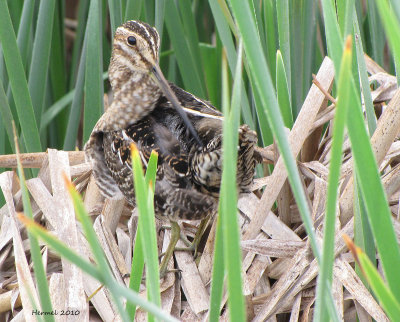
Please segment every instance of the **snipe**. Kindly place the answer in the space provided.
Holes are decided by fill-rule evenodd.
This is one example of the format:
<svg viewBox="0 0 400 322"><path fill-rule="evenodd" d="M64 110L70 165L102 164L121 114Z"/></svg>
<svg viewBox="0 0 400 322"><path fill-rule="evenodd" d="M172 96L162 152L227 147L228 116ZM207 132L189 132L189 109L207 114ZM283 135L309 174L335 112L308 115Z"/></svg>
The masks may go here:
<svg viewBox="0 0 400 322"><path fill-rule="evenodd" d="M161 265L161 274L165 273L167 263L179 238L179 227L176 221L181 219L197 220L206 218L216 210L221 178L222 152L222 115L213 106L165 80L158 65L160 40L156 29L140 21L128 21L116 30L109 72L109 77L114 94L113 102L97 123L85 148L86 157L91 163L97 184L104 195L111 198L123 194L133 206L135 201L130 155L130 145L133 141L139 150L144 165L146 165L152 149L159 153L157 176L155 188L155 214L160 219L170 221L173 229L171 243ZM255 164L261 159L255 151L257 136L247 125L242 125L239 130L238 164L237 179L239 192L247 192L253 180Z"/></svg>

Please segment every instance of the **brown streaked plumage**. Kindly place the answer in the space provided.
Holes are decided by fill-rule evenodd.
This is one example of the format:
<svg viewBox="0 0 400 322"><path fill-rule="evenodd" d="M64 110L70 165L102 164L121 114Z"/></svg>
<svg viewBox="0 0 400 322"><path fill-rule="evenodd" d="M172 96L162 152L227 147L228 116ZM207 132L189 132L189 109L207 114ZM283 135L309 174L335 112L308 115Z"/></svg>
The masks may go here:
<svg viewBox="0 0 400 322"><path fill-rule="evenodd" d="M222 170L222 115L210 104L196 97L171 83L166 84L158 66L159 50L159 37L156 29L139 21L129 21L116 30L111 61L109 69L109 77L114 93L114 101L97 123L85 148L87 159L92 163L94 176L99 187L103 194L110 198L123 194L130 204L134 205L135 199L132 177L130 154L130 145L133 141L137 146L144 164L146 167L152 149L159 153L157 177L155 188L155 208L156 216L161 219L166 218L173 222L180 219L196 220L205 218L216 211ZM243 124L239 130L238 164L237 179L239 192L248 192L253 179L255 164L261 160L255 149L257 138L256 133Z"/></svg>

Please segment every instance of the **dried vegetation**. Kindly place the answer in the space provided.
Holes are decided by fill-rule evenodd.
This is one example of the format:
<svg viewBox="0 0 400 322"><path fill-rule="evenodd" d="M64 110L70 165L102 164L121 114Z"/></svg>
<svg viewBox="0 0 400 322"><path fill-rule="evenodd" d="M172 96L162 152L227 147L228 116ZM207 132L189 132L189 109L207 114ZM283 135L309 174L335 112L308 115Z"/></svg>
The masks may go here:
<svg viewBox="0 0 400 322"><path fill-rule="evenodd" d="M283 318L292 321L309 321L312 315L318 266L308 244L304 228L288 184L285 167L274 145L262 149L266 162L275 164L271 175L254 180L254 192L239 199L239 216L242 234L244 292L246 296L248 319L256 321L277 321L277 315L286 314ZM57 235L63 241L86 257L91 258L90 250L75 218L73 206L61 178L63 172L70 176L83 196L86 207L93 220L96 232L117 280L127 284L138 214L128 207L123 200L104 200L96 186L82 152L69 152L49 150L47 152L22 155L22 162L25 168L40 168L38 176L27 181L35 219ZM331 123L334 113L334 99L329 95L334 79L333 64L327 57L323 62L292 129L288 134L293 153L296 157L317 233L321 238L325 204L331 141ZM26 286L34 287L26 230L16 219L16 213L23 210L18 179L14 171L0 173L0 183L7 203L0 211L1 228L0 237L0 311L4 318L29 319L32 306ZM356 312L360 320L369 321L371 317L377 321L387 321L387 317L355 272L353 259L343 241L342 234L354 235L352 158L349 141L345 138L337 225L333 287L334 299L344 321L356 321ZM204 235L197 260L187 252L176 252L169 266L179 268L180 274L168 274L161 284L163 308L179 319L186 321L200 321L208 316L215 224L213 219ZM400 91L396 89L396 80L366 56L368 70L377 87L372 93L379 120L378 126L371 140L382 175L382 179L392 211L396 234L400 234L399 214L400 186L399 164L400 144L397 138L400 120ZM88 303L86 299L100 287L100 283L80 272L44 245L42 251L49 281L54 308L60 310L65 306L78 308L83 316L110 321L115 319L116 310L106 289L101 288ZM158 237L160 252L168 245L170 234L168 230L160 229ZM16 156L0 156L0 167L15 168ZM190 238L194 236L197 227L192 223L182 223L184 233ZM147 315L139 310L136 320L145 320ZM221 320L228 320L227 310L221 310Z"/></svg>

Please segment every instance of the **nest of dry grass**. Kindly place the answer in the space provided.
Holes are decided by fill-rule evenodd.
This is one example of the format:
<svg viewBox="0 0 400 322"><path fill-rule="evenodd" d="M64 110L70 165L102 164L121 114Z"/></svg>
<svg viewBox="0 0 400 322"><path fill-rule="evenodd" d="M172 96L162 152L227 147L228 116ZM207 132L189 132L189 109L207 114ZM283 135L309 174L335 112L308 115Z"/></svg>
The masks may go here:
<svg viewBox="0 0 400 322"><path fill-rule="evenodd" d="M255 180L254 192L239 199L239 215L242 234L244 291L246 296L248 319L276 321L277 316L286 313L284 319L308 321L312 315L318 266L310 250L303 225L289 187L285 167L274 146L270 146L261 150L266 161L275 164L271 175ZM22 156L23 167L40 168L38 176L26 182L31 195L34 217L66 243L88 258L91 258L90 250L75 219L73 207L61 177L63 172L72 178L79 191L84 194L84 202L89 213L93 217L94 227L116 277L121 283L127 283L137 222L137 214L125 204L124 200L104 200L91 175L90 166L85 163L83 153L49 150L45 153L26 154ZM289 137L293 154L298 156L298 164L317 233L321 238L324 212L331 141L331 123L334 113L334 100L329 94L334 78L333 64L327 57L322 64ZM6 319L32 317L30 300L23 285L27 283L33 286L29 249L26 231L16 219L16 212L22 211L21 193L18 179L13 171L0 173L0 184L7 203L0 211L1 226L0 239L0 313ZM344 144L344 160L340 185L340 215L337 220L333 289L335 301L343 320L355 321L357 316L384 322L388 318L354 271L354 262L341 237L344 233L353 238L353 191L352 158L347 138ZM204 234L199 257L195 261L191 253L175 252L175 263L172 259L169 266L181 269L181 274L168 274L161 284L163 309L183 321L200 321L208 315L215 226L214 218ZM377 129L371 140L382 175L382 180L391 206L396 233L400 235L400 226L398 221L400 189L399 169L400 143L397 139L400 120L398 108L400 91L396 89L396 79L386 73L367 57L368 70L379 86L373 93L374 102L391 101L381 112ZM75 307L81 311L80 318L101 319L107 321L118 319L116 311L107 290L103 288L87 303L87 298L101 286L98 282L82 273L42 244L43 258L47 271L54 308ZM160 252L168 245L170 234L169 230L159 230L158 240ZM0 167L16 167L16 156L0 156ZM190 238L196 233L196 224L182 223L184 233ZM147 315L139 310L136 320L145 320ZM227 310L222 310L221 320L228 320ZM275 202L278 207L271 211Z"/></svg>

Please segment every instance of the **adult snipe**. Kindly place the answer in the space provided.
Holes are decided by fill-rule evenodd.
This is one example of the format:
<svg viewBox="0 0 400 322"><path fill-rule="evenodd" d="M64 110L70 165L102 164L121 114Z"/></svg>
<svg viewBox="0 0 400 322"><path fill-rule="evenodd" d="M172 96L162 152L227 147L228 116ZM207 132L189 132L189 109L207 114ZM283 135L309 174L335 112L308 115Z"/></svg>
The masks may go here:
<svg viewBox="0 0 400 322"><path fill-rule="evenodd" d="M160 40L156 29L145 23L134 21L128 21L116 30L109 72L109 77L114 94L113 102L97 123L85 148L86 157L91 163L97 184L104 195L112 198L122 193L133 206L135 201L130 155L130 146L133 141L136 145L145 166L152 150L156 150L159 155L157 176L155 188L155 213L158 218L170 220L174 233L168 253L170 257L179 237L179 227L175 221L182 219L191 220L203 219L216 211L221 178L222 136L222 116L213 106L165 80L158 65ZM252 182L256 162L261 160L254 149L257 141L256 133L250 130L247 125L242 125L239 130L238 165L238 188L240 192L247 192ZM165 272L168 256L165 256L161 265L161 273Z"/></svg>

